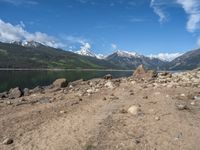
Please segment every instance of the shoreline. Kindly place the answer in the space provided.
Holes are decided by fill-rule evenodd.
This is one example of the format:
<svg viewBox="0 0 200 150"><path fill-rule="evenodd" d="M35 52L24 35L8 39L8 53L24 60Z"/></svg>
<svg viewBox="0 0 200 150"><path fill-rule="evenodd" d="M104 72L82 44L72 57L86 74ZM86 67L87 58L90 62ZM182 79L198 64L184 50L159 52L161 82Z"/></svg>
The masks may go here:
<svg viewBox="0 0 200 150"><path fill-rule="evenodd" d="M68 69L52 68L0 68L0 71L109 71L113 72L111 71L115 72L119 71L119 72L123 71L130 72L136 70L134 69L129 69L125 70L121 69ZM172 72L170 73L177 72L184 72L193 71L191 70L155 70L158 72Z"/></svg>
<svg viewBox="0 0 200 150"><path fill-rule="evenodd" d="M116 69L63 69L55 68L51 69L45 68L37 68L39 69L33 68L0 68L0 71L134 71L132 70L128 70L118 69L120 70Z"/></svg>

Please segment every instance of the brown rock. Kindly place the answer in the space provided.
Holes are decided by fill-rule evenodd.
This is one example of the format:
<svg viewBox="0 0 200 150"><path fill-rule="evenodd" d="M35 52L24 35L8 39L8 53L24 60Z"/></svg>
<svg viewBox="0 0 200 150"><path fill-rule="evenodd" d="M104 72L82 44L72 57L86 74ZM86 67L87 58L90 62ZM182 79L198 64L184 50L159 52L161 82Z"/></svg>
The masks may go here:
<svg viewBox="0 0 200 150"><path fill-rule="evenodd" d="M67 87L68 83L66 79L64 78L60 78L62 79L58 79L53 82L54 87L61 88Z"/></svg>
<svg viewBox="0 0 200 150"><path fill-rule="evenodd" d="M149 80L154 78L157 77L157 72L153 70L148 70L142 65L141 65L134 71L133 76L134 78L139 79Z"/></svg>

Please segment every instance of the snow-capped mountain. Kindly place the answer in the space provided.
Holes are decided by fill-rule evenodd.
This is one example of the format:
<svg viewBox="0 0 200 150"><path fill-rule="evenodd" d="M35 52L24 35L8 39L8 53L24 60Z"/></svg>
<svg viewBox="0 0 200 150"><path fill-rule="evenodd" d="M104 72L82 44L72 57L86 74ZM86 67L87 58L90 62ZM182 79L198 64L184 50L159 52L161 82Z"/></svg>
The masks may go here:
<svg viewBox="0 0 200 150"><path fill-rule="evenodd" d="M157 58L163 61L168 61L169 62L173 60L182 55L184 54L182 53L160 53L156 55L152 55L152 54L148 56L149 58L154 59L152 58Z"/></svg>
<svg viewBox="0 0 200 150"><path fill-rule="evenodd" d="M107 59L106 60L112 63L127 69L134 69L141 64L142 64L148 67L149 68L155 68L160 69L160 68L165 62L161 60L156 58L152 58L152 59L148 57L141 55L135 52L131 52L119 50L105 58Z"/></svg>
<svg viewBox="0 0 200 150"><path fill-rule="evenodd" d="M95 54L95 57L98 59L105 59L107 57L102 54Z"/></svg>
<svg viewBox="0 0 200 150"><path fill-rule="evenodd" d="M129 57L127 58L136 57L140 57L140 55L139 54L135 52L132 52L119 50L115 52L119 57Z"/></svg>
<svg viewBox="0 0 200 150"><path fill-rule="evenodd" d="M81 49L81 50L74 52L80 55L94 57L96 57L96 55L89 50L87 49Z"/></svg>
<svg viewBox="0 0 200 150"><path fill-rule="evenodd" d="M41 46L42 44L38 42L34 41L14 41L9 43L19 45L25 47L30 47L35 48Z"/></svg>
<svg viewBox="0 0 200 150"><path fill-rule="evenodd" d="M41 43L33 41L24 41L23 43L22 41L22 46L27 47L38 47L42 45Z"/></svg>
<svg viewBox="0 0 200 150"><path fill-rule="evenodd" d="M91 47L92 46L88 43L84 43L81 47L80 50L75 52L76 53L80 55L94 57L96 57L95 54L90 51Z"/></svg>
<svg viewBox="0 0 200 150"><path fill-rule="evenodd" d="M76 53L80 55L94 57L98 59L104 59L105 57L105 56L101 54L97 54L93 53L90 49L91 49L91 47L89 43L84 43L83 46L82 45L80 50L75 52Z"/></svg>

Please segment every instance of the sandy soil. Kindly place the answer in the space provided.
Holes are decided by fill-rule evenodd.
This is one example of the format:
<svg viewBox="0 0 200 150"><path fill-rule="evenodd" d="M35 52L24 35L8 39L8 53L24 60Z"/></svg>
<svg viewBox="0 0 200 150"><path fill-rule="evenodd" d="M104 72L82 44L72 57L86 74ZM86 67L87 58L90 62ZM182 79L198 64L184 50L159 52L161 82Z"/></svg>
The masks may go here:
<svg viewBox="0 0 200 150"><path fill-rule="evenodd" d="M131 81L127 78L121 78L120 82L115 80L109 81L102 79L94 79L89 81L81 81L70 87L56 90L51 89L41 93L32 94L32 95L14 100L12 100L12 104L6 102L9 100L1 100L0 107L0 142L2 143L5 138L12 138L14 142L10 145L0 144L0 150L92 150L112 150L116 149L123 150L200 150L200 100L194 100L194 96L200 94L200 88L189 86L168 87L162 86L156 87L151 83L137 82ZM138 107L139 111L136 115L132 114L127 111L133 105ZM104 87L105 82L113 83L114 87ZM185 109L178 109L177 105L182 104L186 105ZM91 88L96 91L83 92Z"/></svg>

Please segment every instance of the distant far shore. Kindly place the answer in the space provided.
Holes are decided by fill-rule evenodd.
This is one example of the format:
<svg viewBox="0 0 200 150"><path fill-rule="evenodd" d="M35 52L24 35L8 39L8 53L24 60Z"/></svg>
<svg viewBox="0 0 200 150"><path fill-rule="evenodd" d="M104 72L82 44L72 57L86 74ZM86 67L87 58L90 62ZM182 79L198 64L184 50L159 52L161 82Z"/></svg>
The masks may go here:
<svg viewBox="0 0 200 150"><path fill-rule="evenodd" d="M120 70L116 69L67 69L51 68L0 68L0 71L134 71L132 70L126 70L118 69Z"/></svg>
<svg viewBox="0 0 200 150"><path fill-rule="evenodd" d="M129 72L135 70L133 69L129 69L125 70L121 69L77 69L79 68L73 69L68 69L52 68L0 68L0 71L125 71ZM157 72L182 72L189 71L191 70L157 70Z"/></svg>

